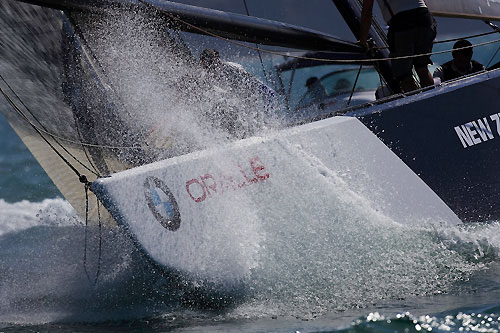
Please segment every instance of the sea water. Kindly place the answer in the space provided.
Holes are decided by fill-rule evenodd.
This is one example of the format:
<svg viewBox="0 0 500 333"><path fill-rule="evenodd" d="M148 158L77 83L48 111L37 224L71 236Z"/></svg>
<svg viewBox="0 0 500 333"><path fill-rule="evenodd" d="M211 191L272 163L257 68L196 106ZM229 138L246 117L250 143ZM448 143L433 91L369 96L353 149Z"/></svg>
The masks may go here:
<svg viewBox="0 0 500 333"><path fill-rule="evenodd" d="M434 224L406 227L387 222L369 212L345 211L331 220L326 215L319 225L337 224L330 232L326 231L309 243L294 241L294 235L308 230L300 224L285 237L264 252L270 256L262 257L246 287L219 304L207 303L206 298L179 277L163 272L149 263L139 252L127 236L118 229L86 228L84 222L63 198L3 118L1 118L0 187L0 332L35 331L75 332L114 331L201 331L294 332L465 331L496 332L500 330L500 224L495 221L453 227Z"/></svg>

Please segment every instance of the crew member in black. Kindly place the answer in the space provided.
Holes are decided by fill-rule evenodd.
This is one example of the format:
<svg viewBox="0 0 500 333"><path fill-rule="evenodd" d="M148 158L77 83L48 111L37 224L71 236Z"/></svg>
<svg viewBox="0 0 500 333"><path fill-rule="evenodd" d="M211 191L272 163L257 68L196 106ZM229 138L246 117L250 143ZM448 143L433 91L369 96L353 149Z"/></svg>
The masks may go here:
<svg viewBox="0 0 500 333"><path fill-rule="evenodd" d="M465 75L471 74L485 70L485 67L480 63L472 59L473 53L472 44L468 41L463 39L456 42L453 47L452 55L453 59L436 68L433 75L434 78L439 78L442 82L455 79Z"/></svg>
<svg viewBox="0 0 500 333"><path fill-rule="evenodd" d="M399 59L395 59L391 61L393 74L400 84L402 90L406 92L419 89L413 77L412 72L413 66L419 78L421 87L430 86L434 84L432 76L428 69L428 64L432 64L429 54L432 52L433 41L436 36L436 23L423 0L377 0L385 20L389 26L388 35L388 40L391 58L404 57ZM371 23L373 6L374 0L363 0L362 14L360 21L360 44L367 47L367 38ZM422 54L421 56L414 57L412 56Z"/></svg>

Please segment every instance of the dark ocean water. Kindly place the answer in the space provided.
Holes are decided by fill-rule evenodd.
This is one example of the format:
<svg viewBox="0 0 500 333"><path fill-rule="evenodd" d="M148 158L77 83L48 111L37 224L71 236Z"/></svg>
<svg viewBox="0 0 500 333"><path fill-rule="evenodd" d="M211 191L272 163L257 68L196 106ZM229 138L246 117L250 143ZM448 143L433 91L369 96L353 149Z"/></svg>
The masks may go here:
<svg viewBox="0 0 500 333"><path fill-rule="evenodd" d="M406 228L386 224L374 219L371 232L357 232L348 228L336 238L341 246L326 249L310 244L303 257L283 258L283 262L294 263L284 268L263 265L267 271L256 273L241 290L228 293L208 287L193 286L193 281L157 270L140 255L128 238L117 229L105 229L102 235L103 245L100 271L97 275L97 231L89 228L87 263L83 263L85 225L63 198L3 118L0 118L0 280L0 332L194 332L418 332L423 331L452 332L498 332L500 328L500 224L495 221L454 227L434 225ZM359 218L356 214L345 214L345 225L357 225Z"/></svg>

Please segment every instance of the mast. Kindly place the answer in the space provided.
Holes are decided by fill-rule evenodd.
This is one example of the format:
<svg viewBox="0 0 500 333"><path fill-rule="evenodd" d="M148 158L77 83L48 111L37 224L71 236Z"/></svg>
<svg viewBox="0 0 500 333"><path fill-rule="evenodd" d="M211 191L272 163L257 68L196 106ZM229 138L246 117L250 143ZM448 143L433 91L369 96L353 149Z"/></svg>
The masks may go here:
<svg viewBox="0 0 500 333"><path fill-rule="evenodd" d="M379 58L382 60L376 62L375 65L377 69L382 76L389 87L395 94L401 92L399 85L392 75L392 68L389 60L383 60L389 57L389 51L386 37L385 34L379 25L374 21L373 21L369 31L369 36L373 41L377 49L373 50L369 57ZM361 3L357 0L332 0L355 36L359 41L360 35Z"/></svg>

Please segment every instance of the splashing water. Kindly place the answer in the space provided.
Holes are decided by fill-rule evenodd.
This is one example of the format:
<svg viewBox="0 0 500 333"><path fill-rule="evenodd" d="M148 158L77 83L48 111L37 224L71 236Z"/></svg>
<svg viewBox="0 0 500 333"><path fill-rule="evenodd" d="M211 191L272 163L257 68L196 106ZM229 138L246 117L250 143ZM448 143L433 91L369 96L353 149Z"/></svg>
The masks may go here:
<svg viewBox="0 0 500 333"><path fill-rule="evenodd" d="M318 317L328 312L367 307L374 303L385 300L454 293L459 282L468 280L474 273L487 269L490 263L498 262L500 223L492 223L456 227L430 226L410 227L353 217L352 211L346 209L341 214L337 211L337 220L309 221L288 226L288 230L277 230L272 242L265 242L259 255L260 260L238 301L226 310L225 318L280 316ZM8 213L0 225L4 231L0 238L2 276L0 284L2 322L14 322L95 321L124 318L135 318L160 313L177 312L196 307L199 288L191 289L193 281L163 274L145 261L125 235L116 230L105 230L102 237L104 246L101 262L102 269L96 287L92 282L97 266L97 230L91 228L88 241L88 269L91 279L87 281L82 260L85 231L79 219L66 202L56 198L39 204L21 203L1 204ZM310 234L307 243L302 233Z"/></svg>
<svg viewBox="0 0 500 333"><path fill-rule="evenodd" d="M244 221L238 221L221 236L220 244L227 240L240 239L258 250L240 258L251 263L250 273L238 301L224 309L225 318L277 316L295 315L308 318L335 311L366 307L381 300L433 295L454 292L458 283L464 281L498 261L500 223L489 223L451 227L433 223L417 226L405 226L380 214L362 197L358 196L325 170L329 183L326 189L314 189L309 195L319 198L316 205L309 205L299 218L293 216L283 219L266 216L272 223L262 226L258 216L253 216L250 226L236 230ZM188 287L198 282L160 272L138 253L134 245L120 230L105 229L102 236L103 244L102 270L95 288L87 279L82 262L85 230L82 222L62 199L35 204L29 202L7 203L0 200L0 322L93 321L140 317L192 308L198 289ZM282 126L278 117L261 122L271 111L261 104L247 102L252 99L228 93L228 89L207 87L197 79L203 75L203 69L164 47L162 33L150 22L140 15L131 17L120 16L97 19L90 14L76 19L88 22L95 19L85 32L92 50L96 54L127 110L127 124L149 134L154 133L154 141L167 151L157 154L154 159L227 143L236 138ZM220 117L227 116L228 109L241 110L242 132L230 134L222 125ZM88 263L89 276L96 275L98 230L90 228ZM184 81L185 85L179 90L178 81ZM230 211L224 213L230 223ZM311 161L314 167L321 168L315 161ZM305 200L298 194L296 200ZM103 124L112 128L114 124Z"/></svg>
<svg viewBox="0 0 500 333"><path fill-rule="evenodd" d="M227 143L235 139L249 136L273 128L281 127L279 108L274 96L261 94L264 84L244 71L241 66L221 62L210 70L202 66L193 50L186 46L181 36L167 29L168 25L164 20L150 14L122 12L118 14L100 15L84 15L76 16L77 21L82 27L90 49L99 60L115 93L124 107L122 114L129 126L145 133L145 142L156 159L172 156ZM198 48L208 41L198 39ZM113 128L114 124L110 123L108 128ZM228 73L223 71L232 68Z"/></svg>

